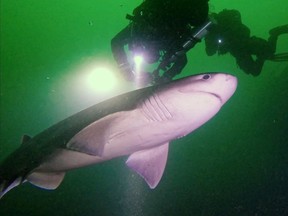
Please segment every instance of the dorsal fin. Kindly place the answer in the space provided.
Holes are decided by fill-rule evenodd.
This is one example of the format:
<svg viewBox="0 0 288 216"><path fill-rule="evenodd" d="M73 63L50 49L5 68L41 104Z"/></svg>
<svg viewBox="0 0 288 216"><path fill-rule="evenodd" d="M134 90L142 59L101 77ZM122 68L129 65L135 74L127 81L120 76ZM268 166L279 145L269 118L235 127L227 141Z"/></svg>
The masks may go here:
<svg viewBox="0 0 288 216"><path fill-rule="evenodd" d="M28 142L32 139L31 137L25 134L22 136L22 139L21 144L24 144Z"/></svg>
<svg viewBox="0 0 288 216"><path fill-rule="evenodd" d="M26 143L32 139L31 137L27 135L23 135L22 138L21 144L25 144Z"/></svg>
<svg viewBox="0 0 288 216"><path fill-rule="evenodd" d="M126 162L127 166L134 170L135 171L142 177L143 177L151 189L154 189L158 184L161 179L162 176L165 169L168 153L169 143L166 143L162 145L151 149L136 152L129 156L128 160Z"/></svg>

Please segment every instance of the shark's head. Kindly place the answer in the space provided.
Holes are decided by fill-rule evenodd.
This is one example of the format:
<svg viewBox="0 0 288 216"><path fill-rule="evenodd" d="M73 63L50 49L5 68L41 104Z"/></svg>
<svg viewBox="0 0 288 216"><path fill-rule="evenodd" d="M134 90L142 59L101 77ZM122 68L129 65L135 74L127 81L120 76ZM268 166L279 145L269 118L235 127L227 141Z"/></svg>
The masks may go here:
<svg viewBox="0 0 288 216"><path fill-rule="evenodd" d="M204 73L206 74L202 74L182 79L184 80L179 80L179 83L175 83L178 92L179 91L180 92L190 94L197 93L201 94L201 93L210 95L210 96L218 98L221 104L223 104L227 102L229 98L233 95L236 89L237 85L237 79L236 77L229 74L223 73Z"/></svg>
<svg viewBox="0 0 288 216"><path fill-rule="evenodd" d="M159 99L165 104L165 106L175 121L176 120L183 121L187 120L187 122L195 121L199 122L194 125L200 125L204 123L212 117L219 111L223 104L225 104L233 94L235 92L237 85L237 78L231 75L224 73L206 73L204 74L196 75L177 80L173 82L166 85L163 89L158 92Z"/></svg>

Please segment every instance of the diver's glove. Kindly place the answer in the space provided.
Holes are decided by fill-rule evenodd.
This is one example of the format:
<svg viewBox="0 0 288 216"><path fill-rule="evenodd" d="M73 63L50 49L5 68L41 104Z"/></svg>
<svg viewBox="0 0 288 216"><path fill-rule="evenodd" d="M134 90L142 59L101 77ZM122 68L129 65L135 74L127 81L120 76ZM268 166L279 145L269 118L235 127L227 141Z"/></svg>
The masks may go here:
<svg viewBox="0 0 288 216"><path fill-rule="evenodd" d="M170 75L165 74L162 76L158 76L160 75L154 72L152 75L152 85L163 84L163 83L167 83L171 81L172 81L173 77L168 76Z"/></svg>
<svg viewBox="0 0 288 216"><path fill-rule="evenodd" d="M172 81L173 77L168 76L170 75L165 75L165 73L160 79L160 83L167 83L171 81Z"/></svg>

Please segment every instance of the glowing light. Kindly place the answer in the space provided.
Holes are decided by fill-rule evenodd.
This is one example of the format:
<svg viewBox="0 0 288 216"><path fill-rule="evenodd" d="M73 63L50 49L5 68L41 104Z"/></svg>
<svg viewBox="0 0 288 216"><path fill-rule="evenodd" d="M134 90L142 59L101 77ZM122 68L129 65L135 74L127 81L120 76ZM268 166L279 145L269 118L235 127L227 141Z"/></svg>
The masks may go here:
<svg viewBox="0 0 288 216"><path fill-rule="evenodd" d="M89 89L91 89L96 92L103 93L109 92L113 90L116 87L117 83L117 79L115 75L112 71L107 68L102 68L96 68L89 72L87 78L87 82Z"/></svg>
<svg viewBox="0 0 288 216"><path fill-rule="evenodd" d="M145 72L145 59L143 56L139 55L135 55L134 58L134 63L133 72L135 77L134 82L136 88L139 88L144 87L150 84L151 80L151 76L149 73Z"/></svg>
<svg viewBox="0 0 288 216"><path fill-rule="evenodd" d="M218 42L219 44L223 42L222 41L221 39L218 39Z"/></svg>
<svg viewBox="0 0 288 216"><path fill-rule="evenodd" d="M134 57L134 62L136 66L140 66L141 65L143 61L143 57L139 55L135 56Z"/></svg>

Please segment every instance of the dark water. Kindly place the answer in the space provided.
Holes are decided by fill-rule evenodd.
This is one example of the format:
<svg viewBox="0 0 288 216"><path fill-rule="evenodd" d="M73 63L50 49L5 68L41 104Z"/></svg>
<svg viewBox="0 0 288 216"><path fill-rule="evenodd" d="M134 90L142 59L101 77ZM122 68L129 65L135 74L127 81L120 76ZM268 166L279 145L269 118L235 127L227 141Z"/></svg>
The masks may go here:
<svg viewBox="0 0 288 216"><path fill-rule="evenodd" d="M246 75L236 65L232 56L206 57L202 42L189 52L189 63L181 76L207 71L225 71L238 76L239 86L236 93L215 118L189 136L173 142L170 148L168 163L163 177L158 187L151 191L141 179L125 167L125 158L116 159L103 164L70 172L57 190L53 191L40 190L29 184L16 188L7 194L0 202L0 216L68 215L73 216L117 215L132 216L175 215L210 216L237 215L241 216L288 215L288 81L288 62L266 62L261 75L256 78ZM1 160L20 145L21 135L26 134L34 135L62 119L109 96L93 91L87 87L82 76L87 70L86 65L103 64L116 68L110 50L110 39L129 22L124 17L129 12L142 1L115 0L25 0L1 0L1 62L1 135L0 156ZM288 24L288 4L286 0L243 1L211 0L211 11L218 12L225 8L234 8L241 11L243 22L250 28L252 34L264 38L268 38L268 30L278 25ZM287 51L288 35L280 36L277 52ZM127 90L125 86L120 85L114 93Z"/></svg>

